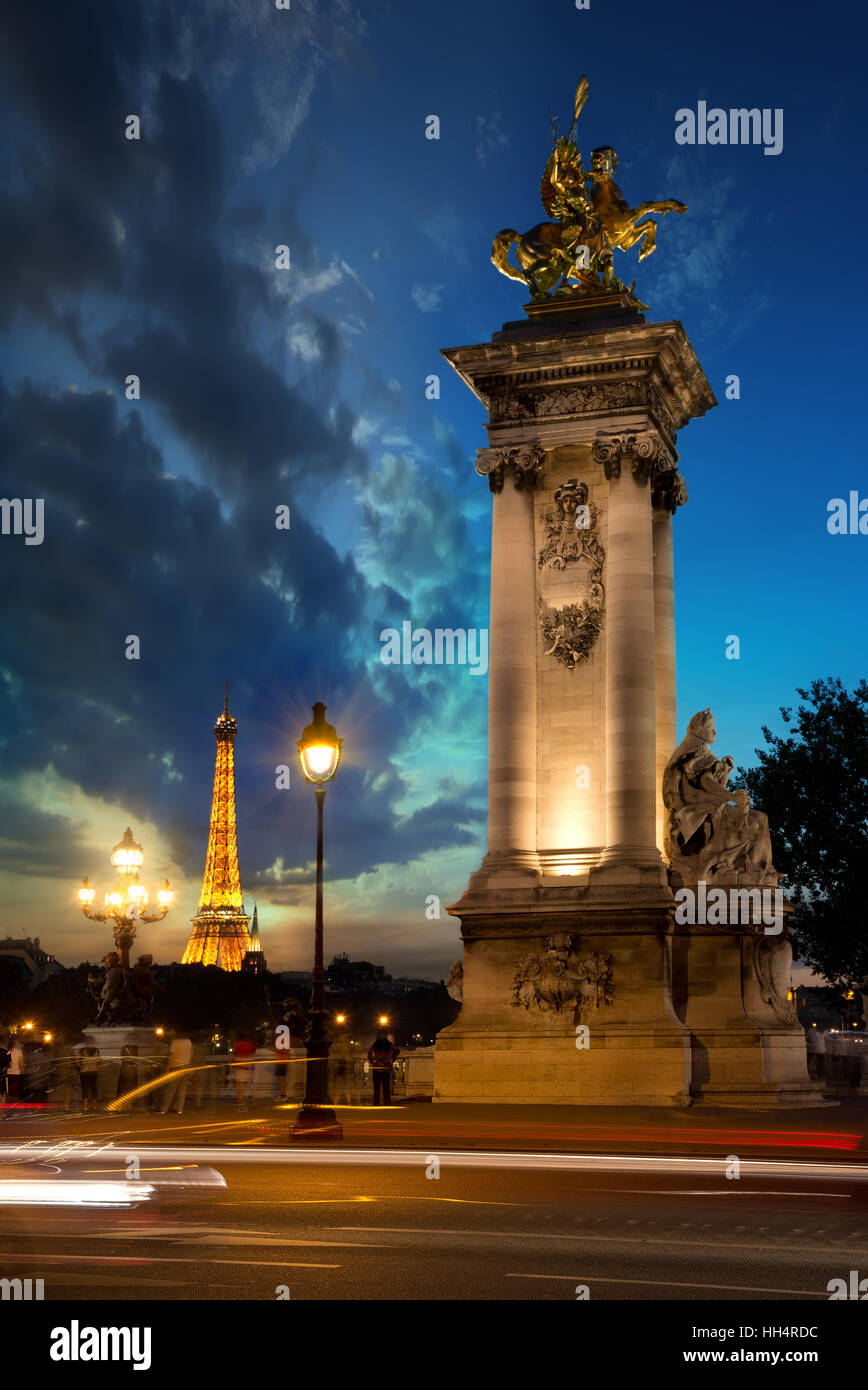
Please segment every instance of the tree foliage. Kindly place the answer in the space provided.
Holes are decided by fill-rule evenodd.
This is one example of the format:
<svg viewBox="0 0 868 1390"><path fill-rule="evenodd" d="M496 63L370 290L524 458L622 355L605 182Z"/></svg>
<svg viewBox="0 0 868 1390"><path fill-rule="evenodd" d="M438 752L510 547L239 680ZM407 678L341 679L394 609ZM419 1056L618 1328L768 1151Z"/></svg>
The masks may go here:
<svg viewBox="0 0 868 1390"><path fill-rule="evenodd" d="M767 813L769 820L775 861L787 899L796 905L790 924L796 955L834 984L853 986L868 977L868 683L863 679L851 693L838 679L826 678L796 691L802 702L797 709L780 708L788 734L779 737L763 726L767 748L755 750L759 765L740 772L732 784L748 787L753 804Z"/></svg>

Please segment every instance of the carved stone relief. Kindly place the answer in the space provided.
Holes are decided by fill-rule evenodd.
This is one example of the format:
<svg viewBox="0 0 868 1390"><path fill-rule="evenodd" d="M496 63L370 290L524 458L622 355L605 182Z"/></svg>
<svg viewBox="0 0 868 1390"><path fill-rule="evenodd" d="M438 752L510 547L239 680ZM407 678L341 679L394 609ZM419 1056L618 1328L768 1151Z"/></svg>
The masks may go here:
<svg viewBox="0 0 868 1390"><path fill-rule="evenodd" d="M573 478L564 483L554 492L554 504L544 516L545 542L539 554L538 563L540 569L565 570L568 565L583 562L584 593L578 595L575 602L559 607L552 606L541 596L539 600L539 622L543 637L550 645L544 655L552 655L570 669L588 657L600 633L605 603L603 576L605 550L596 533L599 516L598 508L589 502L589 490L585 483Z"/></svg>
<svg viewBox="0 0 868 1390"><path fill-rule="evenodd" d="M536 1013L572 1014L573 1023L578 1022L583 1012L592 1013L613 1004L612 955L597 952L581 953L576 948L576 938L566 933L557 933L547 938L544 951L526 955L517 960L511 990L511 1005Z"/></svg>

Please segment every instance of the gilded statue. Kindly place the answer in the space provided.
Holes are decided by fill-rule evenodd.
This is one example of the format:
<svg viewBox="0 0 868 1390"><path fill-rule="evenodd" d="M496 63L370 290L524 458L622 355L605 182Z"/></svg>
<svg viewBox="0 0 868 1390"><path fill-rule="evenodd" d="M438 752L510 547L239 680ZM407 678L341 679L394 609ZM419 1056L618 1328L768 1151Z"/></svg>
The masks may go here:
<svg viewBox="0 0 868 1390"><path fill-rule="evenodd" d="M633 293L635 282L629 288L613 274L613 251L640 246L639 261L653 252L656 242L656 224L648 214L684 213L687 206L675 200L647 201L632 209L613 178L619 160L610 145L593 149L587 169L573 135L589 91L587 77L581 77L576 90L573 123L567 136L557 136L542 176L540 189L542 204L552 220L541 222L522 235L508 227L495 236L490 257L500 272L529 286L533 302L561 296L580 297L610 293L621 296L633 307L645 308ZM508 257L514 245L516 265Z"/></svg>

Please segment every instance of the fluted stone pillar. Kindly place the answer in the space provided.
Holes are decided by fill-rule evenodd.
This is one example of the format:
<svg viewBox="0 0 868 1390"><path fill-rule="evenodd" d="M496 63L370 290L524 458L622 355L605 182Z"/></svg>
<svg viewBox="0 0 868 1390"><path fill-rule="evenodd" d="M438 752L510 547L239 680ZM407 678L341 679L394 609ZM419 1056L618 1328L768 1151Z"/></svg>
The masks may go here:
<svg viewBox="0 0 868 1390"><path fill-rule="evenodd" d="M654 562L654 603L656 687L656 840L659 850L664 853L666 814L662 798L662 781L664 769L677 744L674 591L674 572L671 510L655 505L652 519Z"/></svg>
<svg viewBox="0 0 868 1390"><path fill-rule="evenodd" d="M538 445L479 450L476 469L488 477L493 496L489 676L489 808L488 853L483 867L491 872L538 872L536 840L537 783L537 660L536 549L534 539L533 489L544 452Z"/></svg>
<svg viewBox="0 0 868 1390"><path fill-rule="evenodd" d="M636 870L658 870L662 886L663 870L656 837L656 734L654 553L649 479L659 452L658 444L649 434L598 439L593 450L596 461L603 464L610 485L607 542L606 665L606 778L607 848L601 865L607 876L624 871L629 879Z"/></svg>

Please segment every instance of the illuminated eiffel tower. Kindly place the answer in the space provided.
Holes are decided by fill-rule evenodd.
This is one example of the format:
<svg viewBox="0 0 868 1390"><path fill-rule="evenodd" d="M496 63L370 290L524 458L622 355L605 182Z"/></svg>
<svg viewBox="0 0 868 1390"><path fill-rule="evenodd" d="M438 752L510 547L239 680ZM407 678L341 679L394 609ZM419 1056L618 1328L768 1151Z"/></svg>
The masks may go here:
<svg viewBox="0 0 868 1390"><path fill-rule="evenodd" d="M197 914L192 920L193 929L182 959L183 964L199 963L218 966L229 971L240 971L245 954L250 948L247 916L244 911L237 852L233 742L237 734L237 723L228 711L228 681L224 710L214 726L217 749L209 836L204 877Z"/></svg>

